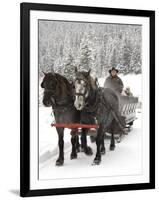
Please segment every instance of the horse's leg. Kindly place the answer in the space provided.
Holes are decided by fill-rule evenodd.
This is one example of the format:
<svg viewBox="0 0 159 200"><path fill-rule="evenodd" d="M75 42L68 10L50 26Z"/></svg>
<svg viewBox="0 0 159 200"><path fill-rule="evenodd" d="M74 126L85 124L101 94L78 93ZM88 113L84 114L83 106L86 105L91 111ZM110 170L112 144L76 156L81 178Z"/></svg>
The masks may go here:
<svg viewBox="0 0 159 200"><path fill-rule="evenodd" d="M82 129L81 136L81 151L84 152L84 149L86 145L86 136L85 129Z"/></svg>
<svg viewBox="0 0 159 200"><path fill-rule="evenodd" d="M93 164L97 164L96 165L100 164L101 160L101 146L103 134L103 130L101 126L100 126L98 130L97 131L96 144L97 148L96 157L94 159Z"/></svg>
<svg viewBox="0 0 159 200"><path fill-rule="evenodd" d="M114 120L112 123L111 134L111 138L110 149L112 152L115 148L115 141L114 136L115 126L113 126L114 122L113 124Z"/></svg>
<svg viewBox="0 0 159 200"><path fill-rule="evenodd" d="M92 155L93 153L93 152L91 148L91 146L90 148L87 144L87 135L88 129L82 129L81 138L81 148L83 152L85 152L86 155Z"/></svg>
<svg viewBox="0 0 159 200"><path fill-rule="evenodd" d="M101 153L102 155L106 153L105 144L104 145L104 140L106 136L107 135L103 132L102 136L101 147ZM109 113L106 120L107 124L107 127L111 124L113 120L112 115L110 112ZM114 137L114 135L112 134L113 139ZM105 129L106 131L106 128ZM112 131L111 130L111 132L112 132Z"/></svg>
<svg viewBox="0 0 159 200"><path fill-rule="evenodd" d="M72 151L70 157L72 159L78 158L77 157L77 130L76 129L72 129L71 132L71 137Z"/></svg>
<svg viewBox="0 0 159 200"><path fill-rule="evenodd" d="M76 140L76 145L77 153L81 152L80 151L80 146L79 139L79 135L77 133Z"/></svg>
<svg viewBox="0 0 159 200"><path fill-rule="evenodd" d="M62 166L64 162L64 139L63 141L64 133L64 128L56 128L58 135L58 140L59 152L59 156L57 160L56 161L56 165L58 166Z"/></svg>
<svg viewBox="0 0 159 200"><path fill-rule="evenodd" d="M106 152L104 141L105 135L103 133L102 137L101 146L101 153L103 156Z"/></svg>
<svg viewBox="0 0 159 200"><path fill-rule="evenodd" d="M110 149L112 152L115 148L115 144L114 133L113 134L112 132L111 137Z"/></svg>

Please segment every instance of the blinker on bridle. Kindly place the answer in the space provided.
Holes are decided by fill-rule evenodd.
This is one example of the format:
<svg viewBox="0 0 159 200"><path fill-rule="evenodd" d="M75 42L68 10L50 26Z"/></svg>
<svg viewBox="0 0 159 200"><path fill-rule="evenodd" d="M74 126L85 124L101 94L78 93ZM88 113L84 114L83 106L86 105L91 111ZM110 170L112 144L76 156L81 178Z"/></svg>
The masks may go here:
<svg viewBox="0 0 159 200"><path fill-rule="evenodd" d="M86 88L84 93L78 93L80 92L76 93L75 91L75 95L77 96L81 96L85 97L86 93L87 93L87 89ZM75 83L77 80L79 84L81 80L82 81L85 81L87 87L87 84L88 86L87 80L83 80L82 78L76 78Z"/></svg>
<svg viewBox="0 0 159 200"><path fill-rule="evenodd" d="M46 87L42 86L42 87L44 90L44 92L54 93L56 90L57 84L58 82L56 76L55 79L55 83L56 87L53 89L54 88L50 89L49 89Z"/></svg>

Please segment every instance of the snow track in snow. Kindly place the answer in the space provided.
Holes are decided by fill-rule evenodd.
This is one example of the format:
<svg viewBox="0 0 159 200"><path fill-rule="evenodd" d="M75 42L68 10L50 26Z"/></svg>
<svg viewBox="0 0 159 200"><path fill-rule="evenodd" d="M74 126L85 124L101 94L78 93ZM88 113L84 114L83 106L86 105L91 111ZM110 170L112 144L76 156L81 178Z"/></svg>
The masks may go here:
<svg viewBox="0 0 159 200"><path fill-rule="evenodd" d="M134 123L132 131L122 139L121 143L116 143L116 147L114 151L109 151L110 139L105 140L106 154L102 156L102 160L101 164L96 166L92 166L93 160L95 156L96 150L96 143L91 143L88 135L88 144L93 150L93 156L87 156L82 152L78 153L77 159L70 160L71 149L70 134L69 135L70 130L66 129L64 136L65 145L64 148L64 154L65 158L64 165L60 167L55 166L56 159L58 158L58 149L57 145L58 141L56 129L50 126L53 118L48 114L51 112L51 108L49 109L41 107L40 110L41 114L40 116L40 120L43 125L39 129L40 137L39 166L39 178L43 180L48 179L70 178L87 177L92 177L92 173L95 176L114 176L138 174L142 173L142 142L141 119L141 113L137 112L137 119Z"/></svg>

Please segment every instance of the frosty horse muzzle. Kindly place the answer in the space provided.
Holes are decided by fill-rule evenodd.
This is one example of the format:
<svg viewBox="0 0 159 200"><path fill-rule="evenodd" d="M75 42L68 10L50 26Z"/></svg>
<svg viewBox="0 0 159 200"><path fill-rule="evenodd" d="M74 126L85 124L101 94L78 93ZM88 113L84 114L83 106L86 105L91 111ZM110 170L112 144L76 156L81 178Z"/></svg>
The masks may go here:
<svg viewBox="0 0 159 200"><path fill-rule="evenodd" d="M75 106L77 110L81 110L85 107L85 103L87 98L88 97L90 88L87 80L85 79L83 78L85 77L80 77L82 78L77 78L75 81L75 94L74 92L75 97L74 106Z"/></svg>

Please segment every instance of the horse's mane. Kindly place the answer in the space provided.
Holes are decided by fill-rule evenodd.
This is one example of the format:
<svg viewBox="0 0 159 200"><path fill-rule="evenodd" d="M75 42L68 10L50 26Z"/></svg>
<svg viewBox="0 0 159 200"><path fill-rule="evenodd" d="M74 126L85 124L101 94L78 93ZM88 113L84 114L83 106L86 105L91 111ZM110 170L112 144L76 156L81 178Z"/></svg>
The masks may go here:
<svg viewBox="0 0 159 200"><path fill-rule="evenodd" d="M72 88L72 84L63 76L57 73L55 73L56 78L58 83L58 87L59 91L65 92L66 94L70 96L71 94L72 96L71 92Z"/></svg>
<svg viewBox="0 0 159 200"><path fill-rule="evenodd" d="M94 90L98 88L97 81L97 79L92 77L90 74L88 76L88 72L82 71L78 72L79 75L81 75L86 78L89 82L92 88L93 90L94 88Z"/></svg>
<svg viewBox="0 0 159 200"><path fill-rule="evenodd" d="M60 82L61 82L65 83L67 87L70 87L71 84L69 82L65 77L57 73L55 73L56 77L56 79Z"/></svg>
<svg viewBox="0 0 159 200"><path fill-rule="evenodd" d="M95 90L98 88L97 83L97 79L95 79L91 76L89 74L89 80L92 88Z"/></svg>

